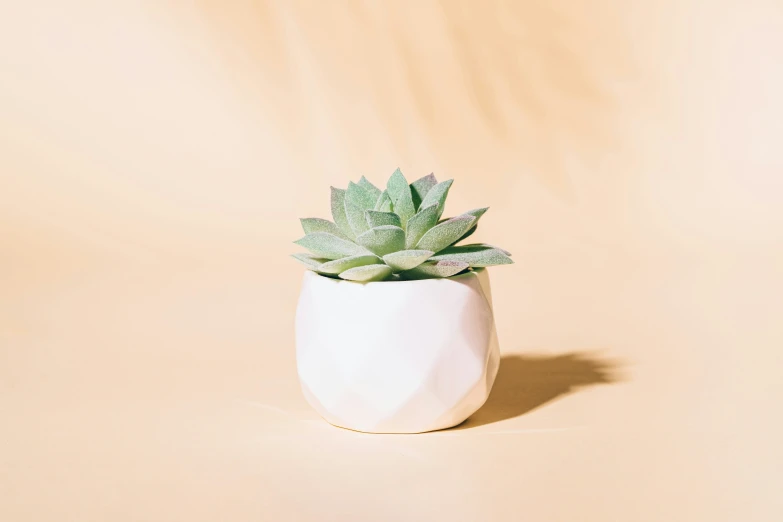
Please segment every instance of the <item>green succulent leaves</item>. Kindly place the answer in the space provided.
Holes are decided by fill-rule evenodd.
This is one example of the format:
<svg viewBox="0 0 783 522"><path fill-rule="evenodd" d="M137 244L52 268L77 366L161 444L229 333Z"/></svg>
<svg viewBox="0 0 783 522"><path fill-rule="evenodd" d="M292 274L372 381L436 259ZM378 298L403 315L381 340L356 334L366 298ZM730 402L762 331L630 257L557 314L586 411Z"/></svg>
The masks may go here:
<svg viewBox="0 0 783 522"><path fill-rule="evenodd" d="M350 227L355 236L357 236L365 232L370 228L365 217L365 211L374 208L377 198L373 198L373 196L360 185L350 182L346 192L344 204L346 216Z"/></svg>
<svg viewBox="0 0 783 522"><path fill-rule="evenodd" d="M423 200L427 194L438 183L434 174L430 174L411 183L410 187L415 208L418 210L421 206Z"/></svg>
<svg viewBox="0 0 783 522"><path fill-rule="evenodd" d="M331 210L333 221L317 218L307 218L300 220L305 236L294 242L311 252L294 254L294 258L311 270L330 277L359 282L385 281L450 277L474 268L513 263L507 251L487 244L455 245L476 231L479 220L488 208L474 209L452 218L441 220L447 196L454 180L439 182L432 173L409 184L399 168L389 179L384 190L379 189L363 176L357 183L350 182L346 190L331 187Z"/></svg>
<svg viewBox="0 0 783 522"><path fill-rule="evenodd" d="M394 212L400 216L403 227L407 225L408 220L416 213L416 209L413 200L411 189L405 177L398 167L387 182L387 193L389 194Z"/></svg>
<svg viewBox="0 0 783 522"><path fill-rule="evenodd" d="M383 226L374 227L356 237L356 243L357 243L376 255L381 256L404 249L405 243L405 233L403 229L399 227L391 225L381 225Z"/></svg>
<svg viewBox="0 0 783 522"><path fill-rule="evenodd" d="M453 180L448 180L437 184L430 189L422 201L421 206L426 207L434 203L438 203L439 207L438 212L438 218L440 218L445 210L445 203L448 193L453 182Z"/></svg>
<svg viewBox="0 0 783 522"><path fill-rule="evenodd" d="M374 265L369 265L352 268L340 274L340 278L353 281L362 282L380 281L392 275L392 270L389 266L378 264L372 264Z"/></svg>
<svg viewBox="0 0 783 522"><path fill-rule="evenodd" d="M392 204L391 199L387 191L384 190L381 194L375 205L374 210L382 212L392 212Z"/></svg>
<svg viewBox="0 0 783 522"><path fill-rule="evenodd" d="M309 250L318 257L324 258L332 260L367 252L367 251L357 244L326 232L313 232L294 242Z"/></svg>
<svg viewBox="0 0 783 522"><path fill-rule="evenodd" d="M411 270L406 272L406 278L411 279L443 278L455 275L469 268L470 264L466 262L456 261L435 261L422 264Z"/></svg>
<svg viewBox="0 0 783 522"><path fill-rule="evenodd" d="M400 217L396 214L392 212L383 212L371 210L367 210L365 214L366 220L368 224L371 228L384 225L391 225L402 228L402 226Z"/></svg>
<svg viewBox="0 0 783 522"><path fill-rule="evenodd" d="M401 250L383 256L383 262L392 268L396 272L400 272L412 269L419 265L431 257L435 252L424 250Z"/></svg>
<svg viewBox="0 0 783 522"><path fill-rule="evenodd" d="M453 246L443 250L431 258L434 261L453 261L466 262L472 267L482 267L507 264L512 264L513 262L507 252L490 245L478 244L470 244L472 245Z"/></svg>
<svg viewBox="0 0 783 522"><path fill-rule="evenodd" d="M311 269L316 269L316 268L329 260L324 258L320 258L316 256L310 254L304 253L296 253L291 255L306 266Z"/></svg>
<svg viewBox="0 0 783 522"><path fill-rule="evenodd" d="M358 184L362 188L369 194L375 203L381 195L382 191L370 182L363 176L362 176Z"/></svg>
<svg viewBox="0 0 783 522"><path fill-rule="evenodd" d="M317 218L305 218L300 220L303 229L306 235L307 234L318 232L326 232L341 238L348 239L348 238L336 224L325 219Z"/></svg>
<svg viewBox="0 0 783 522"><path fill-rule="evenodd" d="M426 232L436 225L438 218L438 204L436 203L420 210L408 222L406 233L406 248L413 248L419 241Z"/></svg>
<svg viewBox="0 0 783 522"><path fill-rule="evenodd" d="M367 190L361 185L349 182L348 188L346 192L346 200L355 206L364 210L373 209L378 197L380 196L380 191L375 195L371 192Z"/></svg>
<svg viewBox="0 0 783 522"><path fill-rule="evenodd" d="M335 223L345 236L351 239L355 239L355 235L348 221L345 206L345 198L346 190L331 187L331 211Z"/></svg>
<svg viewBox="0 0 783 522"><path fill-rule="evenodd" d="M319 265L314 268L317 272L336 275L348 270L356 267L374 264L379 264L383 262L376 255L363 254L359 254L331 261L325 262Z"/></svg>
<svg viewBox="0 0 783 522"><path fill-rule="evenodd" d="M472 226L476 219L474 216L465 215L452 218L437 225L427 231L421 238L416 245L417 248L438 252L453 244L461 238Z"/></svg>

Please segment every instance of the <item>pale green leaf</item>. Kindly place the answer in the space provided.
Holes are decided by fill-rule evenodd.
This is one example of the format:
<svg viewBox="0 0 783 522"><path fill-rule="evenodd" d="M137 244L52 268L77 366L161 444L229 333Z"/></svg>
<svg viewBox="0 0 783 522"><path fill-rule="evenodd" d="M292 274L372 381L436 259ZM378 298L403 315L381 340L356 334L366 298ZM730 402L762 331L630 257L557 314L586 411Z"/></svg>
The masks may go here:
<svg viewBox="0 0 783 522"><path fill-rule="evenodd" d="M381 256L404 249L405 245L405 233L401 228L390 225L385 225L373 228L357 236L356 242L374 254Z"/></svg>
<svg viewBox="0 0 783 522"><path fill-rule="evenodd" d="M366 210L356 205L351 200L345 199L345 211L349 225L356 237L370 228L366 220L365 215Z"/></svg>
<svg viewBox="0 0 783 522"><path fill-rule="evenodd" d="M463 245L461 246L481 247L490 248L494 248L501 251L501 252L510 257L513 255L507 250L485 243L475 243L477 244Z"/></svg>
<svg viewBox="0 0 783 522"><path fill-rule="evenodd" d="M377 198L371 194L361 186L353 182L349 182L348 188L346 191L346 201L349 202L363 210L373 209L375 205Z"/></svg>
<svg viewBox="0 0 783 522"><path fill-rule="evenodd" d="M392 269L388 266L381 264L371 264L373 265L368 265L352 268L341 273L339 277L346 280L361 282L369 282L382 280L388 277L392 274Z"/></svg>
<svg viewBox="0 0 783 522"><path fill-rule="evenodd" d="M405 193L400 199L393 203L392 208L394 212L400 216L403 227L407 227L407 223L412 216L415 215L415 208L410 197L410 193Z"/></svg>
<svg viewBox="0 0 783 522"><path fill-rule="evenodd" d="M366 250L358 245L329 233L325 232L314 232L316 233L308 234L294 243L309 250L317 256L331 260L362 253L367 254Z"/></svg>
<svg viewBox="0 0 783 522"><path fill-rule="evenodd" d="M421 208L421 204L428 192L438 183L436 177L432 173L413 182L410 186L414 205L417 210Z"/></svg>
<svg viewBox="0 0 783 522"><path fill-rule="evenodd" d="M484 214L488 209L488 207L467 211L461 215L470 215L476 217L476 220L473 225L463 236L458 239L455 243L462 241L476 232L477 228L478 221Z"/></svg>
<svg viewBox="0 0 783 522"><path fill-rule="evenodd" d="M348 239L343 233L341 229L334 223L325 219L317 218L302 218L300 221L303 229L306 234L317 232L327 232L334 235Z"/></svg>
<svg viewBox="0 0 783 522"><path fill-rule="evenodd" d="M370 228L365 217L365 211L374 208L375 201L371 195L363 188L357 184L350 182L346 192L345 203L345 212L349 224L356 237Z"/></svg>
<svg viewBox="0 0 783 522"><path fill-rule="evenodd" d="M385 225L391 225L401 227L401 222L399 216L391 212L380 212L368 210L369 211L365 211L365 217L370 228Z"/></svg>
<svg viewBox="0 0 783 522"><path fill-rule="evenodd" d="M437 202L427 207L423 208L409 220L406 232L406 248L410 249L414 247L426 232L436 225L438 217Z"/></svg>
<svg viewBox="0 0 783 522"><path fill-rule="evenodd" d="M370 254L360 254L323 263L317 267L317 271L328 274L338 274L352 268L362 266L381 263L381 259L374 255Z"/></svg>
<svg viewBox="0 0 783 522"><path fill-rule="evenodd" d="M474 223L474 227L477 226L479 219L485 214L489 207L483 207L485 208L474 209L460 214L460 216L473 216L477 219ZM437 223L441 223L453 218L445 218L438 221L440 222Z"/></svg>
<svg viewBox="0 0 783 522"><path fill-rule="evenodd" d="M382 191L373 184L363 176L362 176L358 184L360 186L369 194L371 195L375 202L376 202L381 195Z"/></svg>
<svg viewBox="0 0 783 522"><path fill-rule="evenodd" d="M341 234L351 239L355 239L355 234L349 223L346 213L345 206L345 198L346 190L331 187L331 210L334 221L343 234Z"/></svg>
<svg viewBox="0 0 783 522"><path fill-rule="evenodd" d="M410 190L410 188L406 179L398 167L393 173L387 182L386 190L391 197L392 201L396 200L406 187Z"/></svg>
<svg viewBox="0 0 783 522"><path fill-rule="evenodd" d="M489 208L490 207L483 207L485 208L481 208L470 210L466 212L462 213L462 215L469 215L473 216L477 219L476 220L475 224L477 224L479 219L486 213Z"/></svg>
<svg viewBox="0 0 783 522"><path fill-rule="evenodd" d="M433 255L433 251L421 250L401 250L403 251L394 252L383 256L383 261L388 265L396 272L412 269L429 259Z"/></svg>
<svg viewBox="0 0 783 522"><path fill-rule="evenodd" d="M377 211L386 212L392 212L392 204L391 199L386 190L384 190L378 200L373 210Z"/></svg>
<svg viewBox="0 0 783 522"><path fill-rule="evenodd" d="M291 256L296 259L303 264L309 268L314 270L320 265L327 261L327 259L318 257L310 254L304 253L296 253Z"/></svg>
<svg viewBox="0 0 783 522"><path fill-rule="evenodd" d="M502 250L485 244L471 244L473 245L453 246L445 249L431 258L434 261L458 261L467 263L472 267L482 267L507 264L513 264L513 260Z"/></svg>
<svg viewBox="0 0 783 522"><path fill-rule="evenodd" d="M443 278L452 276L469 268L469 264L464 262L456 261L428 261L413 269L402 273L401 276L406 279L414 279Z"/></svg>
<svg viewBox="0 0 783 522"><path fill-rule="evenodd" d="M447 180L436 185L428 191L421 204L422 207L426 207L434 203L439 203L438 212L438 218L440 218L445 209L445 202L450 188L453 183L453 180Z"/></svg>
<svg viewBox="0 0 783 522"><path fill-rule="evenodd" d="M408 220L415 214L416 210L412 199L411 188L398 167L387 182L387 190L392 202L392 208L395 213L400 216L401 221L403 228L406 228Z"/></svg>
<svg viewBox="0 0 783 522"><path fill-rule="evenodd" d="M467 232L475 222L476 218L472 216L464 215L466 216L457 216L435 226L425 233L416 245L417 249L429 250L437 253L455 242Z"/></svg>
<svg viewBox="0 0 783 522"><path fill-rule="evenodd" d="M456 243L462 241L470 236L474 233L475 233L477 229L477 225L473 225L465 234L458 239Z"/></svg>

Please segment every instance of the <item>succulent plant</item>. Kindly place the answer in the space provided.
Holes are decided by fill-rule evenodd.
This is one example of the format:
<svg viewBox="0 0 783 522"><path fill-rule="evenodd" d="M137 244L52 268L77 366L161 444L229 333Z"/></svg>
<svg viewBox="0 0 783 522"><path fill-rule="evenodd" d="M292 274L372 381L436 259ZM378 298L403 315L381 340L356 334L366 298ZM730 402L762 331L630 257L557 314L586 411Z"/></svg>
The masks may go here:
<svg viewBox="0 0 783 522"><path fill-rule="evenodd" d="M441 219L452 180L440 182L431 174L409 184L398 168L388 180L385 190L381 190L363 177L356 183L350 182L347 189L331 188L331 208L334 222L318 218L300 219L306 236L294 242L312 252L292 255L311 270L326 276L361 282L440 278L449 277L475 268L513 263L508 251L485 244L455 245L475 232L477 223L488 208L475 209L451 218Z"/></svg>

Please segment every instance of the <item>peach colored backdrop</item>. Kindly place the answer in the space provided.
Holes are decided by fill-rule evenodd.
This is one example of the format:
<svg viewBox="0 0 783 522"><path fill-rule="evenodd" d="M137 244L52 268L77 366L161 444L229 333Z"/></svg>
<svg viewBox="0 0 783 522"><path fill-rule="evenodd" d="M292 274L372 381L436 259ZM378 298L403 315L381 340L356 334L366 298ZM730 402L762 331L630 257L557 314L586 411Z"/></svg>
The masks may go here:
<svg viewBox="0 0 783 522"><path fill-rule="evenodd" d="M783 9L778 1L443 1L109 2L0 0L0 521L310 521L317 520L765 521L781 519L781 353L783 346ZM287 257L300 233L297 217L329 215L328 188L364 174L380 183L398 166L411 178L431 172L455 180L450 210L491 205L477 237L513 251L518 264L491 270L503 360L498 385L487 406L460 429L420 436L367 436L326 426L304 403L296 382L292 322L302 268Z"/></svg>

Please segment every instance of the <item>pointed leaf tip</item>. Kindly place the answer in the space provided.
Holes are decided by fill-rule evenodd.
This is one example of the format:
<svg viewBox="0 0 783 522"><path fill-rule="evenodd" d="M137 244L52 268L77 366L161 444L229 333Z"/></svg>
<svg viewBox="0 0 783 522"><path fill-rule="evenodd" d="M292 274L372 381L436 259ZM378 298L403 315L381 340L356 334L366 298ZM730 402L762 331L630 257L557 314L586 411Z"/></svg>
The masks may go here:
<svg viewBox="0 0 783 522"><path fill-rule="evenodd" d="M437 202L439 204L438 217L439 219L441 217L445 208L445 203L449 190L453 183L453 180L448 180L439 183L433 187L428 191L421 204L422 208Z"/></svg>
<svg viewBox="0 0 783 522"><path fill-rule="evenodd" d="M377 198L362 185L353 182L349 182L348 188L346 191L346 201L350 201L351 203L364 210L366 210L374 208Z"/></svg>
<svg viewBox="0 0 783 522"><path fill-rule="evenodd" d="M372 197L362 187L357 184L350 182L345 195L344 206L346 218L354 238L370 229L364 214L365 210L371 209L375 206L375 202Z"/></svg>
<svg viewBox="0 0 783 522"><path fill-rule="evenodd" d="M476 219L474 216L457 216L435 226L426 232L417 243L416 248L438 252L446 248L454 243L464 235L473 225Z"/></svg>
<svg viewBox="0 0 783 522"><path fill-rule="evenodd" d="M336 259L360 253L368 253L361 246L326 232L314 232L305 236L294 242L295 243L309 250L318 257L329 259Z"/></svg>
<svg viewBox="0 0 783 522"><path fill-rule="evenodd" d="M489 209L489 207L482 207L484 208L479 208L470 210L463 213L463 215L471 215L477 218L477 220L483 216Z"/></svg>
<svg viewBox="0 0 783 522"><path fill-rule="evenodd" d="M317 218L300 218L300 222L304 232L307 234L317 232L326 232L345 239L349 239L336 224L325 219Z"/></svg>
<svg viewBox="0 0 783 522"><path fill-rule="evenodd" d="M408 220L414 215L416 211L411 192L411 188L399 168L398 168L388 180L386 190L391 200L392 210L400 217L403 228L406 228Z"/></svg>
<svg viewBox="0 0 783 522"><path fill-rule="evenodd" d="M376 202L381 195L382 191L372 183L364 176L362 176L359 181L358 185L362 187L374 200Z"/></svg>
<svg viewBox="0 0 783 522"><path fill-rule="evenodd" d="M417 210L421 207L422 202L426 196L427 193L438 183L436 177L432 173L415 181L410 184L414 205Z"/></svg>
<svg viewBox="0 0 783 522"><path fill-rule="evenodd" d="M314 270L320 265L328 260L327 259L318 257L311 254L303 253L295 253L290 256L298 261L303 264L308 268Z"/></svg>
<svg viewBox="0 0 783 522"><path fill-rule="evenodd" d="M450 261L465 262L474 268L509 264L513 264L513 260L501 249L484 244L472 244L474 245L454 246L450 247L440 252L436 255L432 257L432 261Z"/></svg>
<svg viewBox="0 0 783 522"><path fill-rule="evenodd" d="M352 229L348 220L345 209L345 197L346 191L342 189L331 187L331 211L334 222L341 231L344 236L352 240L355 238L355 234Z"/></svg>

